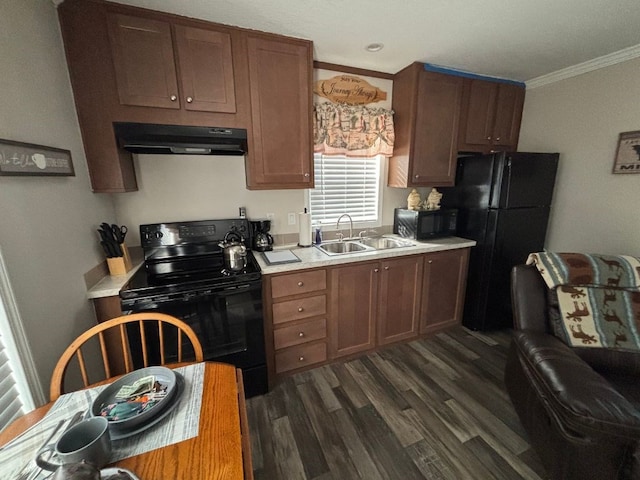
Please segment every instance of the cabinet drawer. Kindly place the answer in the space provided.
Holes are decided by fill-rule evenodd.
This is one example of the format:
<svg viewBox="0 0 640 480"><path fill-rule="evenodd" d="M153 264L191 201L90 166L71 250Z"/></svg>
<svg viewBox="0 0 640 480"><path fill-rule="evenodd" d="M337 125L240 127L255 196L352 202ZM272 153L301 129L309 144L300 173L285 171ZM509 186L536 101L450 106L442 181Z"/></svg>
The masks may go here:
<svg viewBox="0 0 640 480"><path fill-rule="evenodd" d="M326 270L315 270L313 271L295 273L275 277L271 280L272 298L277 298L316 291L326 289Z"/></svg>
<svg viewBox="0 0 640 480"><path fill-rule="evenodd" d="M276 353L275 360L275 367L276 373L280 373L318 363L325 361L327 357L326 352L326 343L318 343L316 344L305 344L282 351Z"/></svg>
<svg viewBox="0 0 640 480"><path fill-rule="evenodd" d="M275 324L309 317L323 315L326 313L326 294L317 296L302 298L273 304L272 308L273 316L273 323Z"/></svg>
<svg viewBox="0 0 640 480"><path fill-rule="evenodd" d="M282 328L274 330L274 345L276 350L324 338L326 337L326 319L312 320L306 321L297 325Z"/></svg>

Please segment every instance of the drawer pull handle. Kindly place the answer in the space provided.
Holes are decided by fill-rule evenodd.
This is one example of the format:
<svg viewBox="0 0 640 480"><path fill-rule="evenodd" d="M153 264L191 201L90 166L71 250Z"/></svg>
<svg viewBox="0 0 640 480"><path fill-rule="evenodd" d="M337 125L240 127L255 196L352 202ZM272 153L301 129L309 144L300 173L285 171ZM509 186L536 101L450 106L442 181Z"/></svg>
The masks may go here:
<svg viewBox="0 0 640 480"><path fill-rule="evenodd" d="M300 287L301 287L305 284L301 281L300 281L296 284Z"/></svg>
<svg viewBox="0 0 640 480"><path fill-rule="evenodd" d="M298 312L303 312L304 310L304 308L302 307L298 307Z"/></svg>
<svg viewBox="0 0 640 480"><path fill-rule="evenodd" d="M177 101L177 96L175 95L171 95L170 98L171 101L173 102Z"/></svg>
<svg viewBox="0 0 640 480"><path fill-rule="evenodd" d="M301 362L305 360L305 357L304 356L300 356L298 360Z"/></svg>
<svg viewBox="0 0 640 480"><path fill-rule="evenodd" d="M304 332L299 332L298 336L301 338L305 336Z"/></svg>

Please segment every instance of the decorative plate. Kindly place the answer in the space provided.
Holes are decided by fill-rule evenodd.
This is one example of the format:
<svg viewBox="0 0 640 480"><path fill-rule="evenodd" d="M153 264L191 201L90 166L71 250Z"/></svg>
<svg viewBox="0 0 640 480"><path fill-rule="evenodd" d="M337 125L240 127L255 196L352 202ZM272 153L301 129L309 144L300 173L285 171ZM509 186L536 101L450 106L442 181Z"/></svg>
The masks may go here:
<svg viewBox="0 0 640 480"><path fill-rule="evenodd" d="M96 416L104 416L109 420L110 428L114 427L130 429L136 426L146 423L160 412L167 403L171 403L175 397L176 375L171 369L156 366L137 370L123 376L104 389L96 398L91 407L91 415Z"/></svg>

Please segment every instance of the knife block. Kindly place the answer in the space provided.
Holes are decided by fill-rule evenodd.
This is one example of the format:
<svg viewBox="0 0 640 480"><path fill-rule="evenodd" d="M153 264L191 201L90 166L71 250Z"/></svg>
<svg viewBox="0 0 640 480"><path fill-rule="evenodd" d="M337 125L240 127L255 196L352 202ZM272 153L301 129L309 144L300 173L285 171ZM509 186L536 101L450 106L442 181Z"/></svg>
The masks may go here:
<svg viewBox="0 0 640 480"><path fill-rule="evenodd" d="M132 269L132 264L129 252L125 243L121 243L120 246L124 256L120 257L107 258L107 262L109 270L110 275L115 276L124 275Z"/></svg>

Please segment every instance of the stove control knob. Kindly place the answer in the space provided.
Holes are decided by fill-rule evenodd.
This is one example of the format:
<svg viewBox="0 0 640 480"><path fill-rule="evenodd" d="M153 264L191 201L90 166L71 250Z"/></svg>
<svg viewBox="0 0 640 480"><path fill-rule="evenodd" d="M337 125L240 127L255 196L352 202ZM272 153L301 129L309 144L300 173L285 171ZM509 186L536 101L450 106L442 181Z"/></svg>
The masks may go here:
<svg viewBox="0 0 640 480"><path fill-rule="evenodd" d="M157 233L156 231L154 235L156 239L161 239L163 236L162 232L158 231Z"/></svg>

